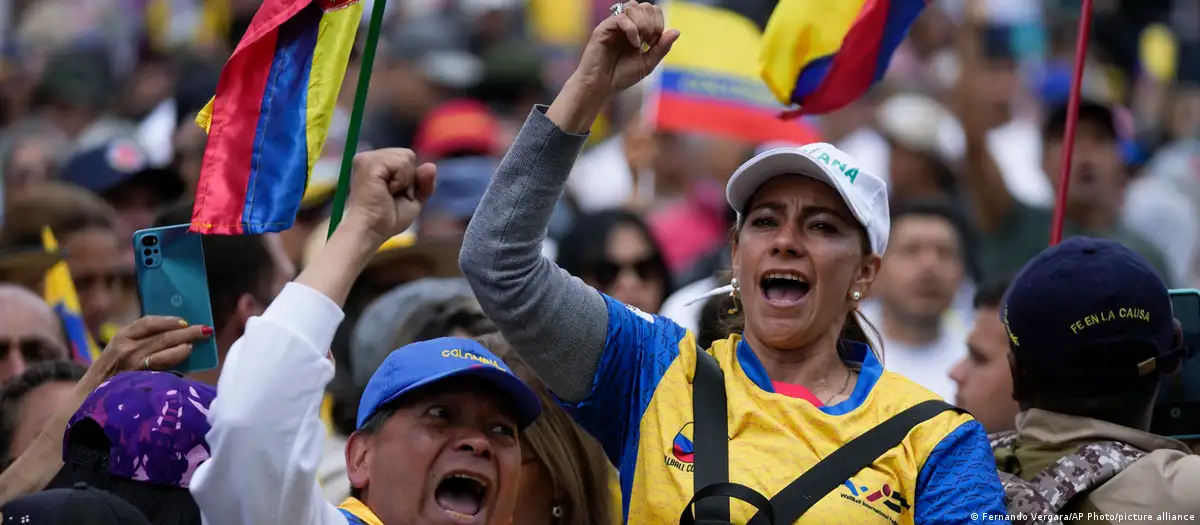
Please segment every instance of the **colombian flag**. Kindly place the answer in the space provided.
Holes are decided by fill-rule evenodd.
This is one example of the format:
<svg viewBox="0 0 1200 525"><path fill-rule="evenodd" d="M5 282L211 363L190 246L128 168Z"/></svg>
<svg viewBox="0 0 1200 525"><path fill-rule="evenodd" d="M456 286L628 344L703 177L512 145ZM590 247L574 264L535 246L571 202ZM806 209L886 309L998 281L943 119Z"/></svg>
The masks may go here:
<svg viewBox="0 0 1200 525"><path fill-rule="evenodd" d="M73 359L81 364L89 364L99 356L101 350L89 333L83 321L79 300L66 261L60 261L47 272L44 283L44 299L56 312L62 320L71 346ZM59 249L55 236L50 229L47 227L42 229L43 246L46 251L55 252Z"/></svg>
<svg viewBox="0 0 1200 525"><path fill-rule="evenodd" d="M928 0L778 0L766 26L759 54L762 78L780 103L800 106L786 116L826 113L840 108L860 97L884 75L894 52L906 35L910 26L926 5Z"/></svg>
<svg viewBox="0 0 1200 525"><path fill-rule="evenodd" d="M802 144L821 141L818 133L807 123L782 121L777 117L786 107L776 100L761 78L758 65L754 59L761 45L763 29L777 0L706 0L662 0L666 25L680 30L683 34L650 80L648 106L649 118L658 128L673 131L700 132L735 138L754 143L780 141ZM836 4L844 0L827 0Z"/></svg>
<svg viewBox="0 0 1200 525"><path fill-rule="evenodd" d="M362 14L362 4L357 0L264 0L221 74L215 98L197 116L197 123L209 132L190 231L206 234L252 234L287 230L293 223L310 174L321 153Z"/></svg>

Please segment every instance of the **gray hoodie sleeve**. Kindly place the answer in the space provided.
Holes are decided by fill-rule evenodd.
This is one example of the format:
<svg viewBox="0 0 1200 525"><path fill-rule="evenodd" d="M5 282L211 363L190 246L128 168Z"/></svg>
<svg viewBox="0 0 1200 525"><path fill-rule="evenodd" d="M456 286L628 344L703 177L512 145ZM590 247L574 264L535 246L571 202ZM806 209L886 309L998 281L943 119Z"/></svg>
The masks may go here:
<svg viewBox="0 0 1200 525"><path fill-rule="evenodd" d="M507 341L560 399L574 404L589 395L606 341L608 309L601 294L541 255L541 248L555 205L560 200L569 174L587 136L565 133L544 115L544 105L533 109L495 174L467 230L460 254L460 266L484 312L494 321Z"/></svg>

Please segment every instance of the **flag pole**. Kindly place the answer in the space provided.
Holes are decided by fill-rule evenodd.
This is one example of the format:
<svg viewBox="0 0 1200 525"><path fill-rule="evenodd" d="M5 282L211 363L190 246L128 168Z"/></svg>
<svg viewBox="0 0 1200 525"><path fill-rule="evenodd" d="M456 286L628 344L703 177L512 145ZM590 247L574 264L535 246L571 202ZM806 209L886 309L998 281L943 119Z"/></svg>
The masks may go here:
<svg viewBox="0 0 1200 525"><path fill-rule="evenodd" d="M374 62L387 0L373 0L372 12L365 42L353 106L348 127L337 187L333 202L333 208L327 236L332 236L343 216L346 202L349 193L353 159L357 151L360 130Z"/></svg>
<svg viewBox="0 0 1200 525"><path fill-rule="evenodd" d="M1092 15L1093 0L1082 0L1074 63L1073 75L1069 93L1068 110L1064 131L1062 160L1059 176L1059 184L1056 204L1054 209L1050 245L1054 246L1060 242L1064 223L1066 201L1069 188L1072 159L1080 101L1082 76L1085 65Z"/></svg>

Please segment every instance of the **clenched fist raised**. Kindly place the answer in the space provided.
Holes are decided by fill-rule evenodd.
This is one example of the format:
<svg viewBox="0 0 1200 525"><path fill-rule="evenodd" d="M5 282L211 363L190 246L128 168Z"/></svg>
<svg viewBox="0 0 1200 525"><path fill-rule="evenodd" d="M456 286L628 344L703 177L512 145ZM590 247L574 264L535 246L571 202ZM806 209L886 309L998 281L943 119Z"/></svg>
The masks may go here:
<svg viewBox="0 0 1200 525"><path fill-rule="evenodd" d="M386 148L357 154L353 161L353 174L344 223L358 226L371 236L370 242L381 244L389 238L406 230L417 217L424 203L434 191L437 167L429 163L416 165L416 156L411 150L399 148Z"/></svg>

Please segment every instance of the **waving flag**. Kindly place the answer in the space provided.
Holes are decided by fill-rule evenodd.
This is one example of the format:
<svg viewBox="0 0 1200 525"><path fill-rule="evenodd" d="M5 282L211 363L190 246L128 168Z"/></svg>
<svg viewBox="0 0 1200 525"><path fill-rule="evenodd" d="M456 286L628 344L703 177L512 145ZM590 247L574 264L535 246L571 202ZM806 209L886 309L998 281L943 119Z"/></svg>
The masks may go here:
<svg viewBox="0 0 1200 525"><path fill-rule="evenodd" d="M786 116L824 113L838 109L860 97L884 75L894 52L906 35L910 26L926 5L928 0L778 0L766 26L760 51L761 76L779 102L800 106Z"/></svg>
<svg viewBox="0 0 1200 525"><path fill-rule="evenodd" d="M66 261L60 261L47 272L44 283L44 299L55 311L63 321L72 351L72 359L82 364L89 364L99 356L100 348L89 333L83 320L80 303ZM57 252L58 244L52 231L47 227L42 230L43 248L49 252Z"/></svg>
<svg viewBox="0 0 1200 525"><path fill-rule="evenodd" d="M322 151L362 14L362 4L357 0L264 0L221 74L215 98L197 116L197 123L209 132L190 230L205 234L252 234L286 230L293 224L309 176Z"/></svg>
<svg viewBox="0 0 1200 525"><path fill-rule="evenodd" d="M666 25L680 30L683 34L651 78L648 93L648 117L658 128L672 131L701 132L755 142L784 141L801 144L821 141L818 134L809 123L781 121L778 116L786 107L776 101L760 76L755 57L760 47L763 29L777 0L662 0Z"/></svg>

